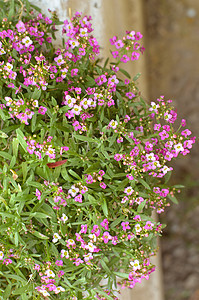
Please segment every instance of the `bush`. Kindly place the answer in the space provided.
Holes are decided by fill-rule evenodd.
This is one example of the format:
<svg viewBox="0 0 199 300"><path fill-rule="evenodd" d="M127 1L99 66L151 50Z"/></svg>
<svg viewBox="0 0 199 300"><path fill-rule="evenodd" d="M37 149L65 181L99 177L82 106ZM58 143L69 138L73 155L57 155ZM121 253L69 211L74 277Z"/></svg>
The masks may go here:
<svg viewBox="0 0 199 300"><path fill-rule="evenodd" d="M99 58L99 44L92 35L91 18L77 12L71 20L66 20L63 25L63 48L54 49L53 40L56 29L55 25L60 23L55 14L49 19L26 1L17 3L10 1L3 4L1 13L0 50L0 97L1 137L0 188L0 228L1 232L0 251L0 295L5 299L117 299L113 292L117 287L116 278L122 286L134 287L135 283L148 278L155 268L150 259L157 251L156 239L161 233L163 226L151 217L153 211L160 213L169 205L169 200L176 202L175 193L180 186L169 187L168 182L172 169L170 162L178 156L187 155L195 140L188 129L183 129L186 123L183 119L180 127L176 132L174 124L177 114L171 105L172 101L161 97L149 105L142 99L136 81L138 76L132 78L119 64L137 60L144 50L140 43L142 36L139 32L129 31L121 40L114 36L110 41L115 50L111 52L115 61L109 64L108 58L103 66Z"/></svg>

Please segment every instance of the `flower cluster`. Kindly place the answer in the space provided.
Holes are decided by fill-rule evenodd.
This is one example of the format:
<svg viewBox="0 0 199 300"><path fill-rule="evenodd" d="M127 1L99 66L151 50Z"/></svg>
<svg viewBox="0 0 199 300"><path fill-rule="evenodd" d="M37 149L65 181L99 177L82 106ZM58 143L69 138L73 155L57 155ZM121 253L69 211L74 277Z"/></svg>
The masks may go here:
<svg viewBox="0 0 199 300"><path fill-rule="evenodd" d="M1 228L0 257L0 290L6 298L21 297L20 299L40 297L55 299L116 299L114 288L117 278L120 286L133 288L136 283L148 278L155 269L150 259L156 252L156 239L162 232L163 225L152 218L152 212L162 213L170 204L170 200L176 202L175 194L179 192L180 186L169 186L168 181L174 167L172 161L178 157L182 158L190 152L195 140L183 119L178 129L177 114L171 100L167 100L162 96L148 105L140 97L136 76L132 79L130 75L120 67L121 63L137 60L144 50L140 43L142 36L139 32L128 31L123 39L111 38L111 45L117 49L112 52L115 62L102 64L98 57L100 53L99 44L92 34L91 17L83 16L78 12L69 20L63 21L63 48L54 49L53 40L58 20L55 14L50 18L36 12L28 1L22 0L16 3L13 9L16 13L11 20L9 10L9 1L5 3L5 16L0 25L0 73L1 77L0 106L1 129L0 134L0 224ZM19 6L25 1L27 9L18 17ZM126 75L124 80L120 74Z"/></svg>

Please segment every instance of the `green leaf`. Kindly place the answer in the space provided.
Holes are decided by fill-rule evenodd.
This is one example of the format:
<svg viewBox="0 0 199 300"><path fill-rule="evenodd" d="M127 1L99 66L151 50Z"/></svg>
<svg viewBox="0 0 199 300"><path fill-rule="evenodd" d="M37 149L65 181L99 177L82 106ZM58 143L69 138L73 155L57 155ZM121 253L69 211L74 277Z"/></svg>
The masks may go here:
<svg viewBox="0 0 199 300"><path fill-rule="evenodd" d="M98 171L100 166L100 164L98 161L97 163L93 163L91 166L86 169L84 173L87 174L92 173L90 172Z"/></svg>
<svg viewBox="0 0 199 300"><path fill-rule="evenodd" d="M171 196L169 193L167 196L173 203L178 204L178 202L177 198L173 195Z"/></svg>
<svg viewBox="0 0 199 300"><path fill-rule="evenodd" d="M104 260L105 259L101 259L100 262L101 265L104 270L105 270L106 274L109 274L110 276L111 272Z"/></svg>
<svg viewBox="0 0 199 300"><path fill-rule="evenodd" d="M170 171L166 173L164 177L165 181L165 184L167 184L170 179L172 172Z"/></svg>
<svg viewBox="0 0 199 300"><path fill-rule="evenodd" d="M116 220L111 223L110 227L113 229L115 227L125 219L125 216L122 216L116 219Z"/></svg>
<svg viewBox="0 0 199 300"><path fill-rule="evenodd" d="M74 177L80 180L81 180L81 178L76 172L71 169L68 171L73 177Z"/></svg>
<svg viewBox="0 0 199 300"><path fill-rule="evenodd" d="M25 137L22 131L18 128L16 131L17 135L17 138L20 144L24 150L26 153L27 151L27 144L24 138L25 138Z"/></svg>
<svg viewBox="0 0 199 300"><path fill-rule="evenodd" d="M23 294L24 292L28 292L32 290L33 290L33 284L32 283L28 283L22 287L18 288L14 290L13 290L12 294L15 295Z"/></svg>
<svg viewBox="0 0 199 300"><path fill-rule="evenodd" d="M31 98L35 100L39 100L39 99L41 95L41 89L35 89L33 93L32 94Z"/></svg>
<svg viewBox="0 0 199 300"><path fill-rule="evenodd" d="M86 136L80 135L74 135L75 138L82 141L91 142L96 142L94 143L98 142L98 141L92 138Z"/></svg>
<svg viewBox="0 0 199 300"><path fill-rule="evenodd" d="M136 81L141 75L141 73L137 73L133 78L133 81Z"/></svg>
<svg viewBox="0 0 199 300"><path fill-rule="evenodd" d="M130 79L131 79L131 75L125 70L121 68L118 70L124 74L124 75Z"/></svg>
<svg viewBox="0 0 199 300"><path fill-rule="evenodd" d="M144 182L144 180L140 178L140 179L137 180L147 189L151 190L151 188L146 182L145 180Z"/></svg>
<svg viewBox="0 0 199 300"><path fill-rule="evenodd" d="M37 122L37 113L34 113L34 114L31 121L31 131L34 132L36 128Z"/></svg>
<svg viewBox="0 0 199 300"><path fill-rule="evenodd" d="M3 294L2 293L3 298L1 298L6 300L10 298L9 297L11 294L12 287L10 283L8 286L7 284L7 286Z"/></svg>
<svg viewBox="0 0 199 300"><path fill-rule="evenodd" d="M112 273L121 278L128 279L129 275L130 274L119 272L114 272Z"/></svg>
<svg viewBox="0 0 199 300"><path fill-rule="evenodd" d="M70 176L69 175L66 169L67 168L62 168L61 170L61 174L64 179L68 182L72 182L73 180L74 179Z"/></svg>
<svg viewBox="0 0 199 300"><path fill-rule="evenodd" d="M0 138L8 138L8 135L2 131L0 129Z"/></svg>
<svg viewBox="0 0 199 300"><path fill-rule="evenodd" d="M105 197L103 200L102 208L105 216L108 217L108 209Z"/></svg>
<svg viewBox="0 0 199 300"><path fill-rule="evenodd" d="M28 170L27 163L26 162L22 162L22 166L21 164L22 168L23 180L23 184L25 181L27 176Z"/></svg>
<svg viewBox="0 0 199 300"><path fill-rule="evenodd" d="M13 17L15 14L14 8L15 6L15 2L16 1L12 0L10 2L10 8L8 16L8 21L11 21Z"/></svg>
<svg viewBox="0 0 199 300"><path fill-rule="evenodd" d="M13 148L13 154L16 158L18 154L18 150L19 142L17 138L13 138L12 146Z"/></svg>
<svg viewBox="0 0 199 300"><path fill-rule="evenodd" d="M11 160L12 158L12 157L9 153L1 151L0 152L0 156L6 158L4 159Z"/></svg>
<svg viewBox="0 0 199 300"><path fill-rule="evenodd" d="M142 201L139 205L137 209L137 212L140 213L143 209L145 205L147 200L143 200L145 201Z"/></svg>
<svg viewBox="0 0 199 300"><path fill-rule="evenodd" d="M43 234L39 232L34 230L34 231L31 232L32 234L38 238L43 240L44 239L49 239L49 237L48 237Z"/></svg>

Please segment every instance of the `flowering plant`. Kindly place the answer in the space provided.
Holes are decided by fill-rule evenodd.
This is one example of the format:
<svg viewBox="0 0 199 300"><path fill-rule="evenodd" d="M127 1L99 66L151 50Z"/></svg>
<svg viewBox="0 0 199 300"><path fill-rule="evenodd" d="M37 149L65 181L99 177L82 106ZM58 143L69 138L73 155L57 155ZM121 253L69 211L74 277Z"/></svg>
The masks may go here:
<svg viewBox="0 0 199 300"><path fill-rule="evenodd" d="M27 1L23 14L17 3L11 1L4 4L0 33L0 116L1 120L0 141L0 228L1 232L0 249L0 295L5 299L117 299L113 292L118 284L133 288L136 283L148 278L155 268L150 259L156 252L156 239L164 226L151 217L153 211L160 213L169 205L169 200L176 202L175 193L180 186L169 187L168 182L172 169L170 161L178 156L187 155L195 140L188 129L183 128L187 123L182 119L180 128L176 131L174 123L178 114L171 105L172 101L161 97L149 105L142 99L136 82L137 76L132 79L130 75L120 67L120 63L138 59L144 49L140 43L142 36L139 32L129 31L121 40L114 36L110 41L115 50L111 52L115 62L102 64L98 58L100 45L92 35L91 18L77 12L71 20L63 21L63 48L55 49L52 40L58 20L54 14L49 18L36 11ZM122 72L126 79L120 78Z"/></svg>

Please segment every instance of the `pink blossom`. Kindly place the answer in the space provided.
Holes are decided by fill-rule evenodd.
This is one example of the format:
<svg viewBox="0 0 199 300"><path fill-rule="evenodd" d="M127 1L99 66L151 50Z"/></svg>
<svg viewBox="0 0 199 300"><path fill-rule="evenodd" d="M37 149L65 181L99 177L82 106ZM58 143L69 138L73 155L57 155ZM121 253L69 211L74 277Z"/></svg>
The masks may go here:
<svg viewBox="0 0 199 300"><path fill-rule="evenodd" d="M22 33L26 31L26 28L24 23L20 20L16 25L18 32L22 32Z"/></svg>
<svg viewBox="0 0 199 300"><path fill-rule="evenodd" d="M81 225L81 229L80 233L85 233L86 235L87 229L87 224L83 225Z"/></svg>
<svg viewBox="0 0 199 300"><path fill-rule="evenodd" d="M92 230L91 233L93 233L97 236L101 235L100 234L100 230L98 225L94 225Z"/></svg>
<svg viewBox="0 0 199 300"><path fill-rule="evenodd" d="M102 237L102 238L104 242L104 243L108 243L108 241L112 239L111 234L110 236L109 232L106 231L106 233L105 231Z"/></svg>
<svg viewBox="0 0 199 300"><path fill-rule="evenodd" d="M105 219L99 224L107 230L109 229L108 225L108 221L109 220Z"/></svg>
<svg viewBox="0 0 199 300"><path fill-rule="evenodd" d="M106 188L106 184L104 182L100 182L100 187L104 189Z"/></svg>
<svg viewBox="0 0 199 300"><path fill-rule="evenodd" d="M47 108L42 106L40 106L38 112L39 113L43 115L45 115L45 114L47 110Z"/></svg>
<svg viewBox="0 0 199 300"><path fill-rule="evenodd" d="M138 60L140 55L140 54L136 52L132 52L131 60L133 61L134 60Z"/></svg>
<svg viewBox="0 0 199 300"><path fill-rule="evenodd" d="M42 199L41 198L41 193L37 188L36 191L36 195L38 200Z"/></svg>
<svg viewBox="0 0 199 300"><path fill-rule="evenodd" d="M126 229L131 229L129 225L129 222L122 222L121 225L122 226L124 231L128 230Z"/></svg>

